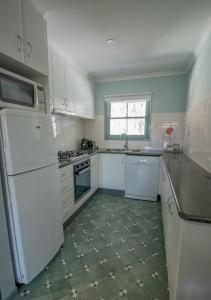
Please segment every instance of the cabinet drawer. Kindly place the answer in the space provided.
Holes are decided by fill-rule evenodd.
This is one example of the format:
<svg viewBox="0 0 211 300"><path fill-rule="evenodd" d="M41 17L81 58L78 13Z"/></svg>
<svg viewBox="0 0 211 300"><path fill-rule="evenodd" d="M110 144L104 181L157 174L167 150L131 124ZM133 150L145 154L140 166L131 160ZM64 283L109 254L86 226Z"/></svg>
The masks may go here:
<svg viewBox="0 0 211 300"><path fill-rule="evenodd" d="M67 221L69 217L73 214L74 210L74 208L73 204L68 206L67 206L65 210L63 212L63 223Z"/></svg>
<svg viewBox="0 0 211 300"><path fill-rule="evenodd" d="M67 178L69 179L61 183L60 188L60 192L62 197L69 192L69 191L74 189L74 186L73 177L69 178Z"/></svg>
<svg viewBox="0 0 211 300"><path fill-rule="evenodd" d="M73 189L69 191L68 190L68 194L67 192L64 196L62 196L61 200L63 209L69 205L72 204L74 204L74 191Z"/></svg>
<svg viewBox="0 0 211 300"><path fill-rule="evenodd" d="M68 166L61 168L60 169L60 181L63 182L67 180L68 178L73 177L73 165L68 165Z"/></svg>

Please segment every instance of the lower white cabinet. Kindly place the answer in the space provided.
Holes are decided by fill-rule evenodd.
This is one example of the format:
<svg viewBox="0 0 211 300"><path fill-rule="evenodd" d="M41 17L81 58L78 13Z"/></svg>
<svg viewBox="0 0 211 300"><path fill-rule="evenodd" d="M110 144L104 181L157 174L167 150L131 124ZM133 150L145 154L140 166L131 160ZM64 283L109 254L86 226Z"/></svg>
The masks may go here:
<svg viewBox="0 0 211 300"><path fill-rule="evenodd" d="M73 170L73 166L72 164L61 168L60 169L60 195L62 204L63 216L63 223L73 214L74 210L74 204L75 206L74 197L74 183Z"/></svg>
<svg viewBox="0 0 211 300"><path fill-rule="evenodd" d="M211 273L210 269L211 261L211 241L210 237L211 231L211 224L202 223L185 220L179 216L174 195L167 170L163 162L162 161L161 170L161 199L163 222L165 242L168 276L170 300L211 300Z"/></svg>
<svg viewBox="0 0 211 300"><path fill-rule="evenodd" d="M91 163L91 190L93 194L98 188L99 184L99 155L97 154L93 154L95 155L92 155L90 159Z"/></svg>
<svg viewBox="0 0 211 300"><path fill-rule="evenodd" d="M110 189L121 190L125 190L125 155L123 154L114 154L100 153L99 156L99 187L101 188Z"/></svg>

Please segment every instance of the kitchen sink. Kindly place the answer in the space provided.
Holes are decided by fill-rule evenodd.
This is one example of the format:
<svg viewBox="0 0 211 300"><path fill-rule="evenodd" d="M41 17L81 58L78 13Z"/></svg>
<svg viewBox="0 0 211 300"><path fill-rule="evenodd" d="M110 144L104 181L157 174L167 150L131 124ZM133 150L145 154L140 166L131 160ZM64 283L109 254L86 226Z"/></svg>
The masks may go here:
<svg viewBox="0 0 211 300"><path fill-rule="evenodd" d="M128 149L127 152L138 153L142 152L145 150L139 149Z"/></svg>
<svg viewBox="0 0 211 300"><path fill-rule="evenodd" d="M111 152L119 152L128 151L123 148L109 148L107 149L106 150L106 151Z"/></svg>
<svg viewBox="0 0 211 300"><path fill-rule="evenodd" d="M132 149L118 148L109 148L107 149L106 150L106 151L111 152L124 152L135 153L139 153L144 151L141 149Z"/></svg>

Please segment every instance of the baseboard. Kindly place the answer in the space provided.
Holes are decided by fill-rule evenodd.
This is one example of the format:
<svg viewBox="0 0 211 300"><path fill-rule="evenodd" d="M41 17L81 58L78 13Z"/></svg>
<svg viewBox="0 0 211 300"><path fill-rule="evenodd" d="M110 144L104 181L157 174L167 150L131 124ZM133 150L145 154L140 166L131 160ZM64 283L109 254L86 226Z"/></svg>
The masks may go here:
<svg viewBox="0 0 211 300"><path fill-rule="evenodd" d="M100 188L96 191L103 194L107 194L117 196L124 196L125 192L124 190L107 189L105 189L107 188Z"/></svg>
<svg viewBox="0 0 211 300"><path fill-rule="evenodd" d="M86 207L95 194L97 194L98 190L97 190L91 195L90 196L78 209L78 210L73 213L70 217L63 225L64 228L70 224L75 218L83 209L85 207Z"/></svg>

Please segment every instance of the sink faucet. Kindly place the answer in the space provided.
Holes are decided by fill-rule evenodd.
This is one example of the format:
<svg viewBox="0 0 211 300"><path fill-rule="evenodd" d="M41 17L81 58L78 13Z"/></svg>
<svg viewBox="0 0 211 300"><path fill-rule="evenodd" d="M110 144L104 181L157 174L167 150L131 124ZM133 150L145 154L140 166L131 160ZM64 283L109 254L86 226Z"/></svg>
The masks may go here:
<svg viewBox="0 0 211 300"><path fill-rule="evenodd" d="M128 150L129 146L128 148L128 137L126 133L125 136L125 142L124 146L125 150Z"/></svg>

